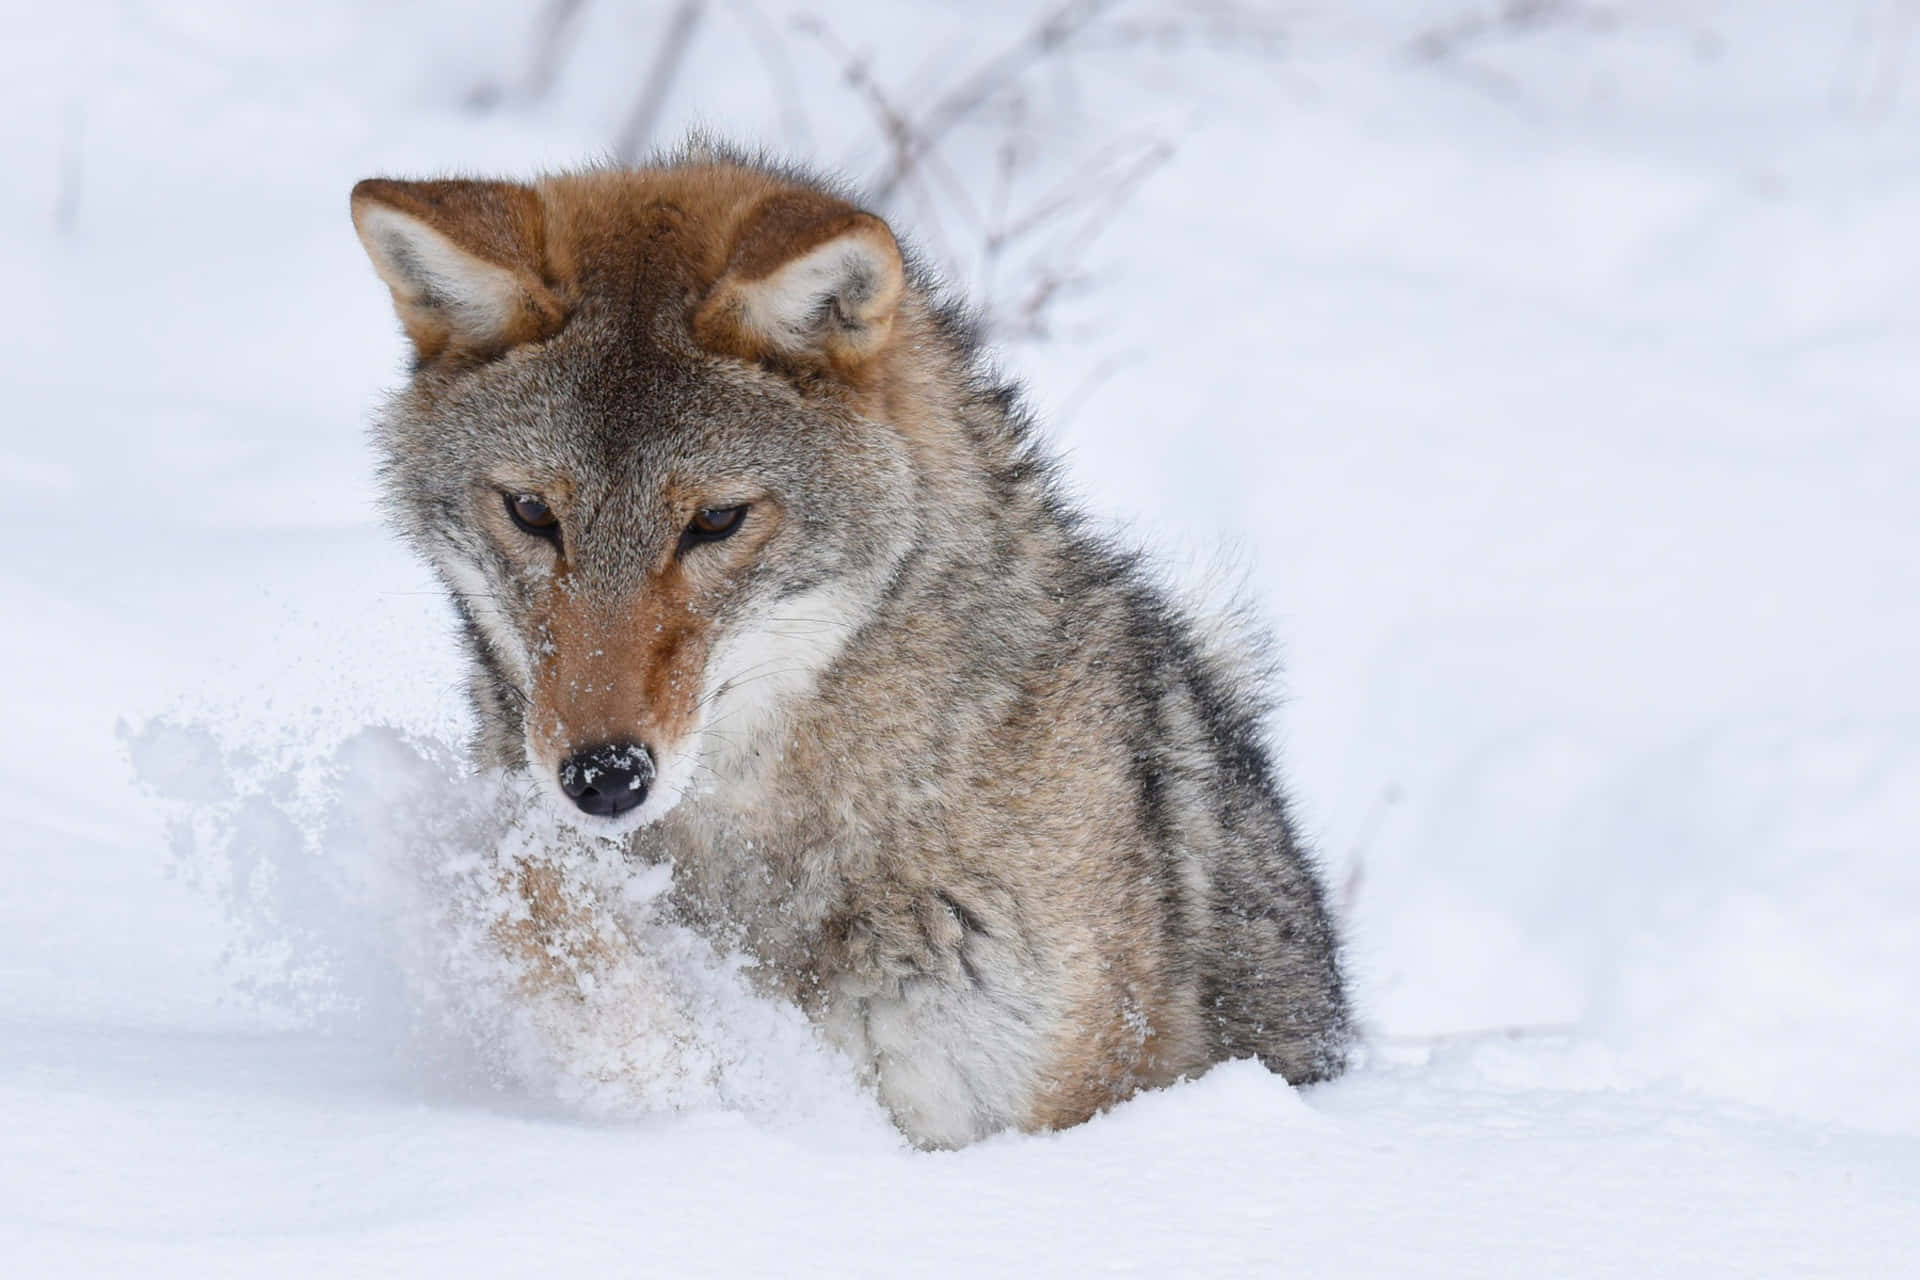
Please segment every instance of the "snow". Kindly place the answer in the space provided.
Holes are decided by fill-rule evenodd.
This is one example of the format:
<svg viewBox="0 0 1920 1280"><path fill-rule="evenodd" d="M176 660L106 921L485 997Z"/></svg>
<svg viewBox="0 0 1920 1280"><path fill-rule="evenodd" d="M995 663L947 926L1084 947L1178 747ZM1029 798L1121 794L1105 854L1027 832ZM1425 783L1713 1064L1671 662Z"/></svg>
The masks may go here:
<svg viewBox="0 0 1920 1280"><path fill-rule="evenodd" d="M17 295L1 312L1 656L9 730L0 743L0 1256L14 1274L809 1273L1897 1275L1920 1244L1920 677L1920 452L1911 352L1920 348L1920 37L1897 1L1562 5L1423 56L1421 33L1460 31L1468 0L1287 6L1273 54L1232 37L1087 49L1026 79L1022 199L1038 197L1108 139L1166 138L1174 149L1105 226L1048 339L1008 347L1088 504L1159 547L1190 581L1227 555L1283 641L1289 695L1276 720L1299 809L1351 909L1352 959L1372 1042L1361 1070L1306 1092L1237 1063L1058 1135L1000 1137L956 1154L910 1152L792 1011L749 996L736 962L647 914L658 879L622 884L613 909L647 944L633 970L585 1022L518 1005L474 942L476 922L507 909L488 870L547 831L512 779L468 776L452 621L432 582L379 526L363 423L400 368L400 336L345 215L351 182L370 174L532 170L592 157L618 132L668 9L587 3L551 94L523 90L537 4L70 5L11 16L0 56L0 262ZM829 54L771 4L710 6L667 106L668 135L695 121L867 172L885 157ZM1023 5L835 5L830 28L911 101L1027 29ZM977 280L985 273L953 209L908 205L902 228ZM952 135L956 170L991 175L998 116ZM1023 262L993 265L1003 303Z"/></svg>

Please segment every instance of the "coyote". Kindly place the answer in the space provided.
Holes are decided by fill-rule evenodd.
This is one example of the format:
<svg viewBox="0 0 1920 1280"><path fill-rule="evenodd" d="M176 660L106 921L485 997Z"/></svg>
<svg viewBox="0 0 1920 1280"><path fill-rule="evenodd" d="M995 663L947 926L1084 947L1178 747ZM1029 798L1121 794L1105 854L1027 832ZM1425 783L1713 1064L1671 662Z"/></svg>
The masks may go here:
<svg viewBox="0 0 1920 1280"><path fill-rule="evenodd" d="M479 762L529 772L575 822L626 842L635 860L672 863L674 910L753 960L759 982L800 1006L863 1070L902 1131L920 1146L955 1147L1001 1129L1073 1126L1132 1094L1250 1055L1295 1083L1339 1073L1352 1036L1335 930L1313 865L1290 821L1266 743L1263 649L1187 615L1132 553L1093 531L1063 493L1015 389L995 377L967 311L938 293L886 224L831 182L699 142L645 169L591 169L530 182L367 179L352 190L352 218L413 346L413 371L375 426L390 514L449 590L470 652ZM560 899L529 877L530 928Z"/></svg>

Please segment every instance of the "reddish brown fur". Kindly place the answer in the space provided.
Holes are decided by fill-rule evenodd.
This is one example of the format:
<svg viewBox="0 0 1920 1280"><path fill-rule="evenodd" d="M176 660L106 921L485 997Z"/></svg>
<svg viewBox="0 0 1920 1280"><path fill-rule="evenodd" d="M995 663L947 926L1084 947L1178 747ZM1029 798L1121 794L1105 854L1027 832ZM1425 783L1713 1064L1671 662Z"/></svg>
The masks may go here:
<svg viewBox="0 0 1920 1280"><path fill-rule="evenodd" d="M482 343L467 342L403 280L383 271L419 358L428 362L444 355L486 357L515 344L539 340L556 332L592 278L619 280L658 293L677 291L687 302L697 339L715 354L829 370L852 383L886 343L902 289L898 248L884 223L847 203L763 173L728 165L694 166L643 172L602 171L547 179L532 186L502 183L363 181L352 192L354 210L378 203L420 220L476 259L512 272L524 301L506 333ZM779 350L745 320L745 294L784 265L837 237L856 234L892 261L893 271L866 314L849 318L860 330L825 334L818 351Z"/></svg>
<svg viewBox="0 0 1920 1280"><path fill-rule="evenodd" d="M438 182L402 182L374 178L357 183L350 198L357 215L364 204L381 203L424 222L473 257L509 272L520 289L519 305L505 327L472 354L487 354L552 335L563 323L569 304L564 291L545 269L546 221L544 206L532 189L508 183ZM403 277L382 269L409 337L422 360L433 359L462 341L450 326L446 312ZM373 258L378 267L383 260L377 252Z"/></svg>
<svg viewBox="0 0 1920 1280"><path fill-rule="evenodd" d="M1079 1124L1138 1089L1162 1086L1178 1078L1191 1064L1171 1064L1162 1060L1159 1029L1172 996L1154 969L1158 963L1122 944L1112 948L1116 958L1097 991L1083 992L1057 1039L1052 1059L1044 1073L1027 1128L1061 1128ZM1145 929L1134 932L1134 938L1149 936Z"/></svg>
<svg viewBox="0 0 1920 1280"><path fill-rule="evenodd" d="M557 573L545 610L551 643L534 670L534 731L537 744L549 763L557 762L587 743L630 741L677 746L693 726L710 639L710 621L698 610L695 584L679 565L669 565L623 606L603 609L574 590L566 572Z"/></svg>

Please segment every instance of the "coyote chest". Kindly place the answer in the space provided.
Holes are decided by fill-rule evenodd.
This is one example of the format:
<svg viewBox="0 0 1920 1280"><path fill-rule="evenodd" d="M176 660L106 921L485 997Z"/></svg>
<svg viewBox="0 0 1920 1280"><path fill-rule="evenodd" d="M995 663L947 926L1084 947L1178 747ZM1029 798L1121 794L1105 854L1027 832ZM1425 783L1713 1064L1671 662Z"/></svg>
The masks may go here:
<svg viewBox="0 0 1920 1280"><path fill-rule="evenodd" d="M1116 1007L1120 1034L1089 1025L1055 970L1054 943L998 895L965 901L967 872L917 850L899 866L876 844L851 854L826 846L784 850L779 832L746 839L738 827L705 828L696 797L664 825L667 850L679 844L677 886L686 911L757 959L755 974L769 992L794 999L864 1072L902 1128L925 1145L958 1146L1009 1125L1040 1128L1067 1119L1060 1112L1093 1092L1103 1101L1182 1074L1150 1052L1154 1029L1138 994ZM1083 1049L1104 1042L1098 1054L1060 1053L1063 1038ZM1098 1082L1062 1077L1092 1066ZM1204 1056L1191 1055L1181 1068L1202 1070Z"/></svg>
<svg viewBox="0 0 1920 1280"><path fill-rule="evenodd" d="M1064 502L1012 389L994 380L965 317L910 271L888 225L826 185L699 148L647 170L593 170L534 182L370 180L354 189L354 221L414 348L414 372L375 427L388 506L398 527L441 578L462 624L480 763L524 770L571 821L669 854L688 917L754 952L765 984L795 1000L861 1065L905 1132L923 1145L955 1145L996 1130L1074 1124L1134 1092L1246 1055L1301 1083L1338 1072L1351 1034L1333 922L1281 798L1262 730L1266 708L1259 642L1190 617ZM529 896L536 931L550 895Z"/></svg>

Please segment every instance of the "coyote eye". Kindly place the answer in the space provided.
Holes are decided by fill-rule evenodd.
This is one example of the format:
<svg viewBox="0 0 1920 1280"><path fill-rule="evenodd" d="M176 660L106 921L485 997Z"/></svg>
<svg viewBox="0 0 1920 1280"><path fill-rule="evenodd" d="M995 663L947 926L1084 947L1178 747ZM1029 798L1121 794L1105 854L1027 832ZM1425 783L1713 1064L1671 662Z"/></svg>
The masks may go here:
<svg viewBox="0 0 1920 1280"><path fill-rule="evenodd" d="M721 540L738 531L748 507L746 503L736 506L721 508L705 508L697 512L682 536L680 549L684 551L690 545Z"/></svg>
<svg viewBox="0 0 1920 1280"><path fill-rule="evenodd" d="M548 505L539 496L531 494L508 494L505 499L508 512L515 524L525 532L545 538L555 538L558 528L558 518Z"/></svg>

